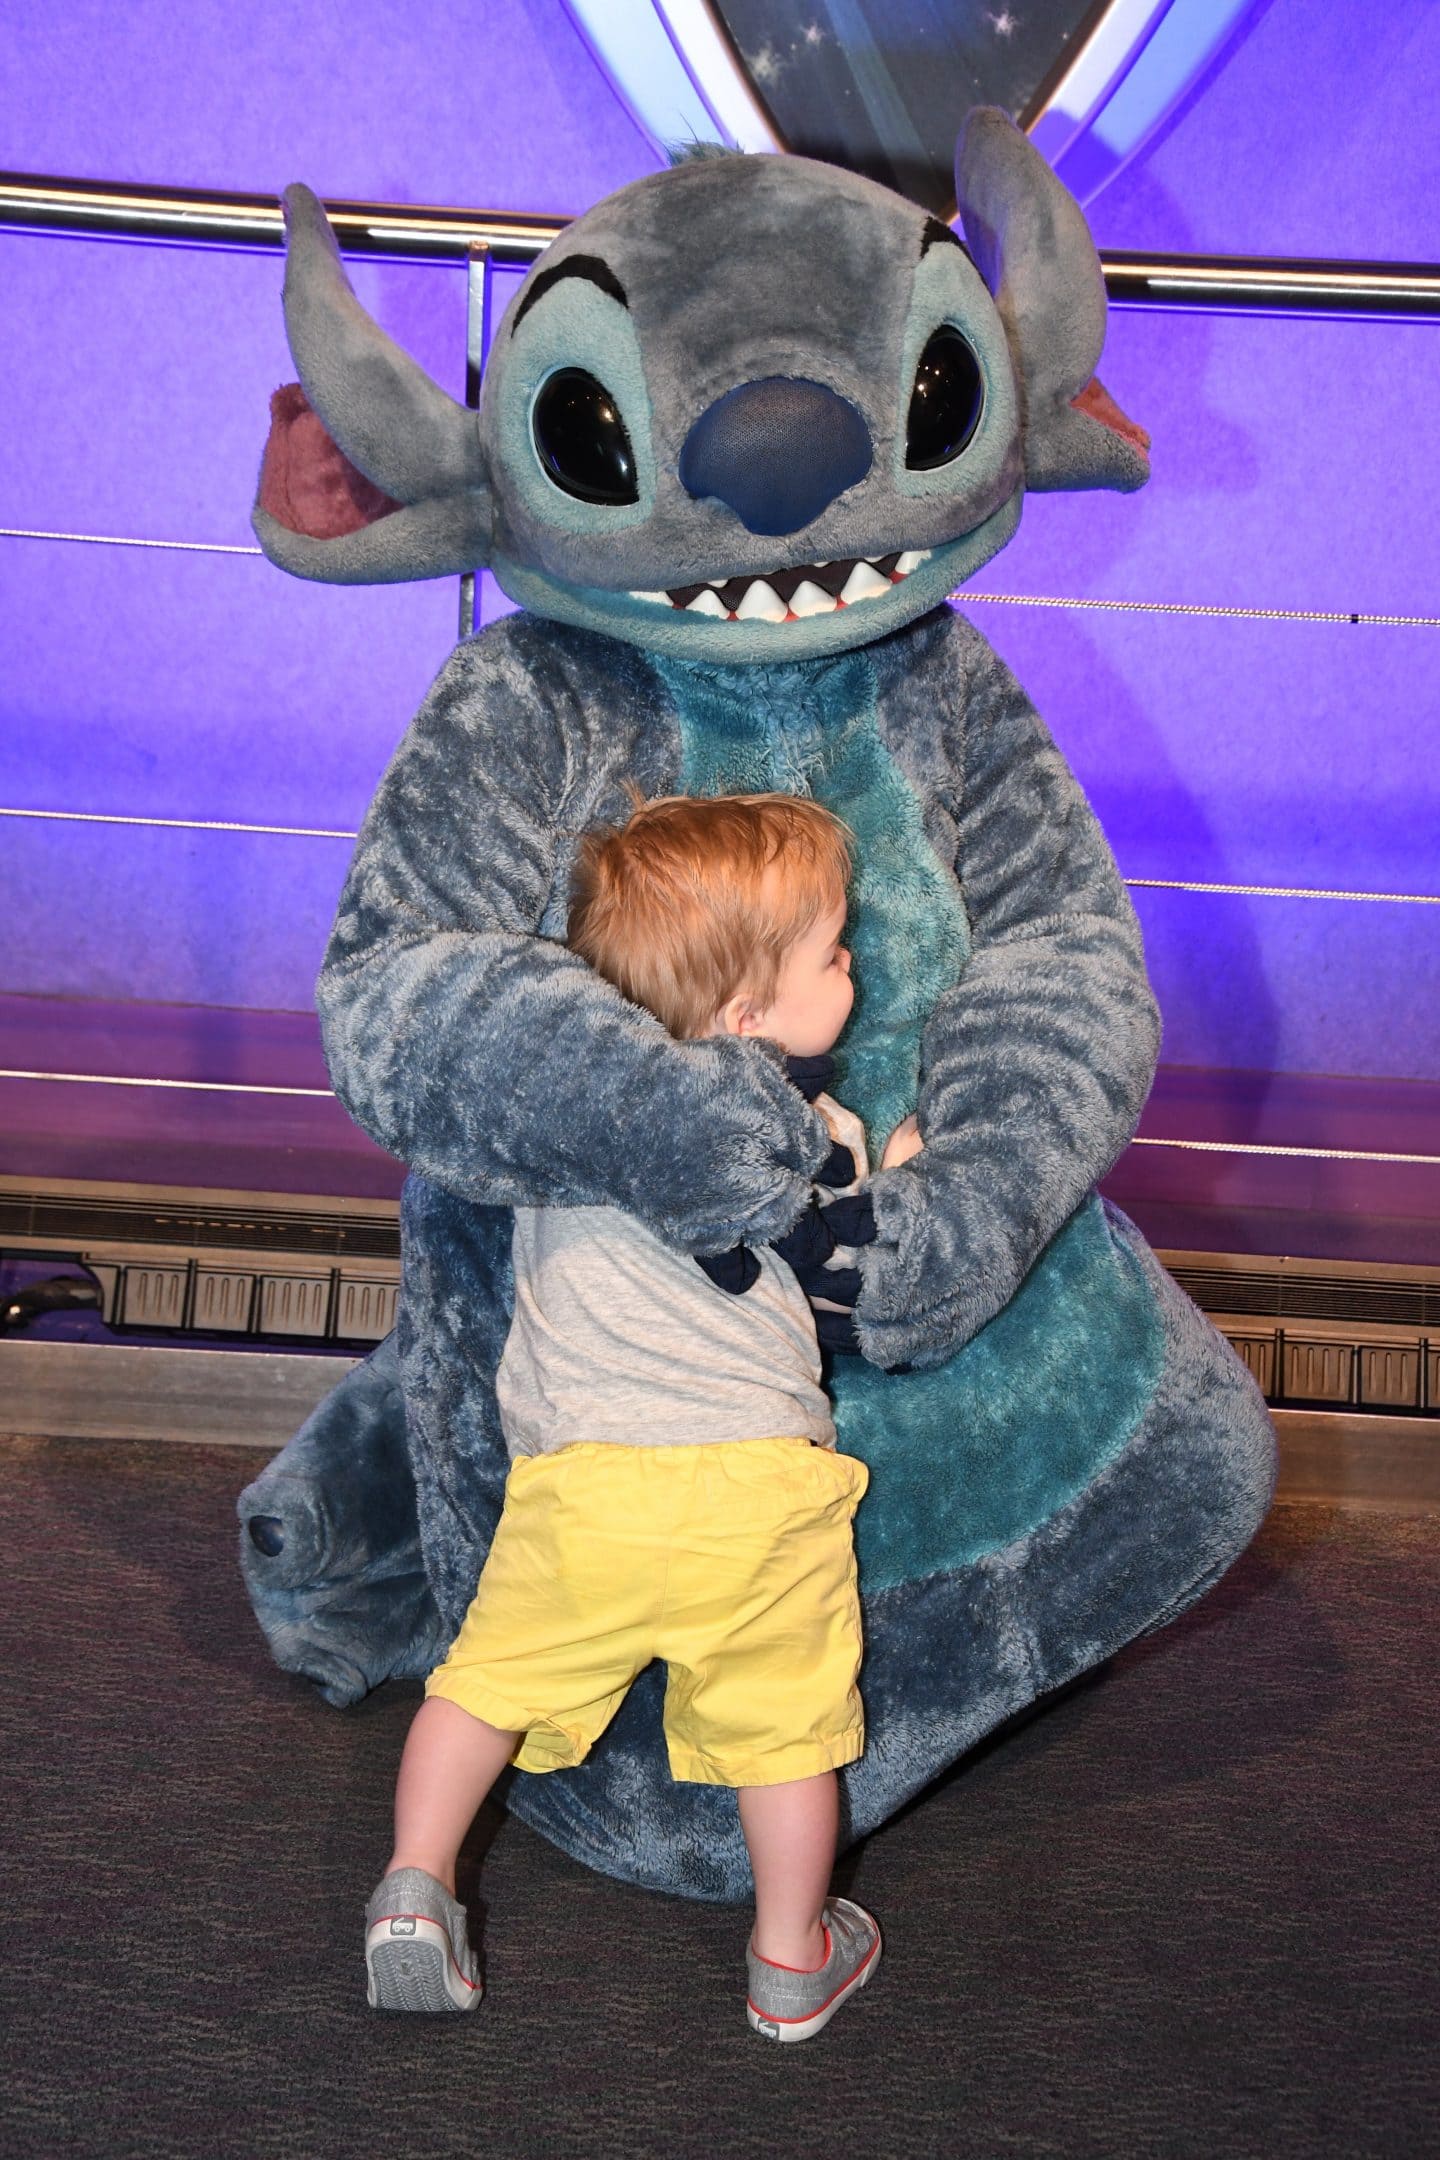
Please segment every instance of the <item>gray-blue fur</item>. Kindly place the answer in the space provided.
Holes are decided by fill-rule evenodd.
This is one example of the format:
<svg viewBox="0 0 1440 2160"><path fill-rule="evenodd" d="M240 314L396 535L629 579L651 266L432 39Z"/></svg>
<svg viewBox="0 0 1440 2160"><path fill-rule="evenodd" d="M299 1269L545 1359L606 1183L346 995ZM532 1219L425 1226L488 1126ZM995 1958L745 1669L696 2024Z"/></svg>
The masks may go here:
<svg viewBox="0 0 1440 2160"><path fill-rule="evenodd" d="M443 506L427 524L396 513L360 536L310 542L257 510L256 533L273 559L300 576L325 577L323 549L331 550L337 582L439 576L486 560L508 593L532 611L661 651L724 664L837 651L914 619L979 569L1014 533L1029 469L1042 486L1138 486L1147 468L1129 445L1067 404L1092 372L1099 266L1074 201L1003 115L972 113L957 153L957 189L999 301L961 248L926 246L926 214L871 181L799 158L703 158L635 182L576 221L548 248L531 280L578 256L600 256L618 278L626 302L580 279L558 281L532 309L523 286L499 328L476 417L441 391L358 309L315 196L290 188L285 319L307 394L335 440L364 471L409 507ZM836 391L864 418L876 451L870 471L795 535L782 560L810 563L914 549L934 552L905 586L861 611L790 624L716 624L631 595L776 567L775 543L746 531L719 501L693 501L678 480L679 452L696 417L737 380L800 375ZM617 510L567 497L544 478L529 438L535 391L561 360L594 371L616 397L636 455L640 499ZM926 336L941 321L964 330L984 376L984 417L962 460L938 472L907 470L903 443L914 364Z"/></svg>
<svg viewBox="0 0 1440 2160"><path fill-rule="evenodd" d="M873 1475L859 1530L869 1748L844 1779L849 1833L870 1829L1003 1718L1183 1608L1249 1541L1268 1501L1274 1445L1262 1402L1239 1363L1092 1187L1131 1137L1153 1070L1158 1031L1134 915L1096 821L1030 704L974 629L935 604L1010 536L1030 485L1134 485L1144 470L1132 445L1069 402L1088 382L1103 336L1103 289L1079 212L1008 122L972 115L956 169L975 264L948 242L927 246L924 213L857 178L791 159L700 159L635 184L568 229L541 266L600 255L626 295L568 276L501 328L474 441L416 383L345 295L308 201L293 206L288 312L314 405L357 464L409 506L346 542L285 535L272 552L302 576L420 576L484 520L496 572L530 608L452 655L386 774L360 834L318 993L334 1085L362 1126L412 1167L403 1209L404 1292L399 1337L351 1375L241 1500L241 1515L278 1518L283 1552L242 1539L248 1584L278 1659L338 1702L426 1669L467 1605L499 1514L506 1464L492 1381L510 1317L509 1209L518 1204L619 1204L682 1250L713 1250L787 1228L829 1143L768 1045L674 1041L563 948L567 884L579 834L626 811L628 781L648 793L778 787L831 802L857 835L851 930L860 990L839 1084L878 1138L918 1103L925 1152L873 1181L879 1237L865 1255L858 1318L866 1359L835 1372L837 1423ZM579 1770L511 1780L515 1810L577 1856L625 1878L702 1897L741 1897L749 1883L732 1795L669 1781L653 1671ZM687 428L735 384L780 375L820 382L860 411L876 453L868 474L781 542L750 532L721 499L691 500L676 475ZM611 508L562 496L532 452L529 405L549 369L602 369L633 437L637 502ZM913 574L884 595L797 623L724 622L671 607L665 589L810 562L930 549ZM984 415L970 448L937 475L904 466L905 401L917 354L937 320L964 327L984 376ZM430 517L424 548L407 556L407 517Z"/></svg>
<svg viewBox="0 0 1440 2160"><path fill-rule="evenodd" d="M348 457L378 486L405 504L444 499L485 487L485 465L471 413L435 385L419 366L388 339L381 339L354 294L323 210L308 188L286 190L287 258L284 300L291 351L312 406L332 417L331 432Z"/></svg>
<svg viewBox="0 0 1440 2160"><path fill-rule="evenodd" d="M406 1447L397 1337L392 1334L321 1404L278 1459L242 1497L241 1568L279 1666L312 1680L326 1700L339 1707L353 1703L388 1678L424 1678L454 1634L442 1625L421 1557L413 1482ZM283 1527L283 1550L264 1552L247 1527L253 1520L260 1528Z"/></svg>

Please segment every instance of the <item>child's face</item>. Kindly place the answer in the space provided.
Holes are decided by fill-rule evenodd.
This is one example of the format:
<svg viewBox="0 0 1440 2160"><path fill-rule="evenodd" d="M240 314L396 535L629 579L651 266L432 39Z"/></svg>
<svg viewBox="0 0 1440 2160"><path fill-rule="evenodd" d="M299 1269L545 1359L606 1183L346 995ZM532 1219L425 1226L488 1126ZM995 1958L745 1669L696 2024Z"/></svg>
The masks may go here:
<svg viewBox="0 0 1440 2160"><path fill-rule="evenodd" d="M791 1056L812 1056L827 1053L841 1034L854 1002L850 954L841 942L847 912L843 898L791 947L782 964L773 1001L762 1011L743 1001L731 1031L776 1039Z"/></svg>

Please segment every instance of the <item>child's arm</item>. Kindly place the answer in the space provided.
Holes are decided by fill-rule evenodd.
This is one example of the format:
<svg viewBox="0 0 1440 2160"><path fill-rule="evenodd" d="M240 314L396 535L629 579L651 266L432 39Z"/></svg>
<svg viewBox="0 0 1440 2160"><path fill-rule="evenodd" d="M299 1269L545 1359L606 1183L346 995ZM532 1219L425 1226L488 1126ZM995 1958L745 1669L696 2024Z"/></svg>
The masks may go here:
<svg viewBox="0 0 1440 2160"><path fill-rule="evenodd" d="M913 1112L897 1126L886 1143L882 1155L880 1167L886 1169L895 1167L907 1161L922 1150L924 1144L919 1132L918 1117Z"/></svg>

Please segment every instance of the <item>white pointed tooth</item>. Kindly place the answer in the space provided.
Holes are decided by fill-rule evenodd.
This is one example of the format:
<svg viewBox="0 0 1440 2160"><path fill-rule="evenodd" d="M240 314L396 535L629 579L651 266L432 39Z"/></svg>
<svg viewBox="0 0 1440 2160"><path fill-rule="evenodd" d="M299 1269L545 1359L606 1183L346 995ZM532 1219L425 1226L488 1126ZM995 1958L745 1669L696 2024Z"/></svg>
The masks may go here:
<svg viewBox="0 0 1440 2160"><path fill-rule="evenodd" d="M900 555L895 567L897 575L904 576L908 575L929 559L932 551L924 550L922 551L907 551Z"/></svg>
<svg viewBox="0 0 1440 2160"><path fill-rule="evenodd" d="M727 618L728 612L718 594L708 586L686 605L685 612L694 612L710 617L723 619Z"/></svg>
<svg viewBox="0 0 1440 2160"><path fill-rule="evenodd" d="M668 606L672 605L667 592L663 591L649 591L631 590L627 596L640 601L661 604Z"/></svg>
<svg viewBox="0 0 1440 2160"><path fill-rule="evenodd" d="M790 602L790 610L798 619L833 612L837 605L836 599L813 581L806 580L796 587Z"/></svg>
<svg viewBox="0 0 1440 2160"><path fill-rule="evenodd" d="M783 621L787 611L784 603L765 580L756 579L749 586L736 611L739 620L763 620L771 622Z"/></svg>
<svg viewBox="0 0 1440 2160"><path fill-rule="evenodd" d="M858 561L851 573L841 595L844 602L849 605L868 597L875 596L890 591L890 580L884 576L868 562Z"/></svg>

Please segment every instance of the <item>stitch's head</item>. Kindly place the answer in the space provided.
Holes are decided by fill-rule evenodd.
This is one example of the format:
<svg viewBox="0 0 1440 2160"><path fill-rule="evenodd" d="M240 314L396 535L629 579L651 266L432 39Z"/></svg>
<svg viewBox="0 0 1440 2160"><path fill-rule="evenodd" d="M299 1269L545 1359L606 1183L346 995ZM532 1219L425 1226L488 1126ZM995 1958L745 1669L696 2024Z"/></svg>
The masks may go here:
<svg viewBox="0 0 1440 2160"><path fill-rule="evenodd" d="M292 188L286 319L311 412L295 391L281 393L254 522L270 557L300 575L356 583L445 574L487 562L508 594L538 613L692 659L739 662L795 659L865 643L926 611L989 559L1015 531L1025 488L1136 487L1146 478L1145 440L1093 379L1106 322L1103 283L1081 212L1022 135L1000 113L972 113L957 152L957 190L968 246L914 205L863 178L790 157L703 157L629 185L570 226L536 264L497 332L477 417L447 397L368 320L350 291L317 199Z"/></svg>

